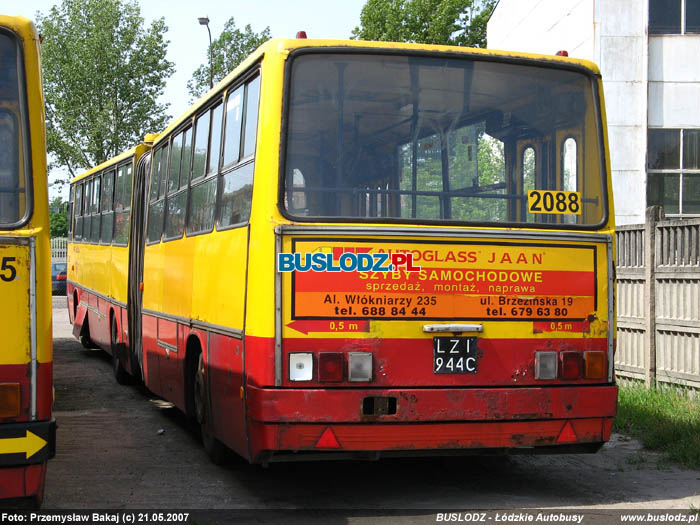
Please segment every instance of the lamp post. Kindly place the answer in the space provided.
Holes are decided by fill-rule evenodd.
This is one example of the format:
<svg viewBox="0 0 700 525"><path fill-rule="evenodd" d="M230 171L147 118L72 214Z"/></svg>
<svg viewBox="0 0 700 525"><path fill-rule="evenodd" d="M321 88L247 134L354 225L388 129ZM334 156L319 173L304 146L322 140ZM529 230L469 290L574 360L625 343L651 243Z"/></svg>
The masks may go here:
<svg viewBox="0 0 700 525"><path fill-rule="evenodd" d="M209 20L208 16L198 17L199 24L206 26L209 36L209 71L210 89L213 88L213 64L212 47L212 43L211 32L209 26Z"/></svg>

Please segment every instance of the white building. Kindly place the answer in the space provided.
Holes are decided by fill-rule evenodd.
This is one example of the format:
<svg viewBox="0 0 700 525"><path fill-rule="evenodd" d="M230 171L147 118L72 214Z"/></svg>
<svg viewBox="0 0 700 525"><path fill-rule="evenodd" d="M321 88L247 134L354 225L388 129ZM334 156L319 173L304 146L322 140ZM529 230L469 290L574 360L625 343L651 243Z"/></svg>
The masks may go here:
<svg viewBox="0 0 700 525"><path fill-rule="evenodd" d="M617 224L644 223L644 212L647 205L663 204L667 217L700 217L700 58L700 0L499 0L488 24L487 35L489 48L552 54L565 49L571 57L588 59L598 64L603 76Z"/></svg>

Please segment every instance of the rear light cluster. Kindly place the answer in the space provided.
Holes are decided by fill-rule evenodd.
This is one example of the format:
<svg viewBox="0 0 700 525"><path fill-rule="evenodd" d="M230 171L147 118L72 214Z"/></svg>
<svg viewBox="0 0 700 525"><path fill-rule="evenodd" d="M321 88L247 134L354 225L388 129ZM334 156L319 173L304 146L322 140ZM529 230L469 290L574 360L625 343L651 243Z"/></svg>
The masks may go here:
<svg viewBox="0 0 700 525"><path fill-rule="evenodd" d="M313 381L315 377L318 382L341 382L345 380L352 382L368 382L372 381L373 364L372 353L366 352L350 352L346 353L336 352L321 352L317 354L309 352L297 352L289 354L289 381Z"/></svg>
<svg viewBox="0 0 700 525"><path fill-rule="evenodd" d="M19 383L0 383L0 417L17 417L20 413L20 387Z"/></svg>
<svg viewBox="0 0 700 525"><path fill-rule="evenodd" d="M607 376L606 355L605 351L586 351L582 353L577 351L565 351L561 352L549 351L537 351L535 355L535 379L546 380L562 379L571 380L584 378L589 379L603 379Z"/></svg>

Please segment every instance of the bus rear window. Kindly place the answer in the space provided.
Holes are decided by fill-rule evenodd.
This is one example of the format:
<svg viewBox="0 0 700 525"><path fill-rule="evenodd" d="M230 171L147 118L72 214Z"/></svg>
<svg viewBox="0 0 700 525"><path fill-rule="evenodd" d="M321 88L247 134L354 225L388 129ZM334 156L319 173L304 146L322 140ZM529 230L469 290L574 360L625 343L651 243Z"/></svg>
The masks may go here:
<svg viewBox="0 0 700 525"><path fill-rule="evenodd" d="M9 228L21 225L27 213L28 145L26 131L26 110L24 98L24 81L22 55L17 38L11 34L0 30L0 228Z"/></svg>
<svg viewBox="0 0 700 525"><path fill-rule="evenodd" d="M592 76L578 71L463 58L348 54L303 54L293 59L290 83L283 205L287 215L296 218L320 218L492 224L517 224L571 227L600 225L607 216L601 152L602 137Z"/></svg>

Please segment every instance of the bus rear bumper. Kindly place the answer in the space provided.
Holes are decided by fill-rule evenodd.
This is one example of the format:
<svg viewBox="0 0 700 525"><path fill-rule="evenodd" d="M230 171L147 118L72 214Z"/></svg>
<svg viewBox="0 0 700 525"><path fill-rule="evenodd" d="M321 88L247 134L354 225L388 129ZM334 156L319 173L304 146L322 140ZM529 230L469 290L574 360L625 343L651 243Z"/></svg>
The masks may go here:
<svg viewBox="0 0 700 525"><path fill-rule="evenodd" d="M44 463L55 456L56 430L56 420L47 421L36 421L5 424L0 424L0 475L7 470L5 467L23 466Z"/></svg>
<svg viewBox="0 0 700 525"><path fill-rule="evenodd" d="M0 499L33 497L36 502L41 502L43 496L47 461L55 455L55 445L56 423L53 419L49 421L26 422L7 424L0 424Z"/></svg>
<svg viewBox="0 0 700 525"><path fill-rule="evenodd" d="M556 452L572 452L593 451L609 439L617 406L617 387L613 385L535 388L403 389L375 391L370 390L268 389L248 388L249 402L249 428L252 461L266 461L279 452L382 452L458 452L467 450L506 451L522 450ZM397 397L395 413L386 415L363 415L364 399L368 397Z"/></svg>

